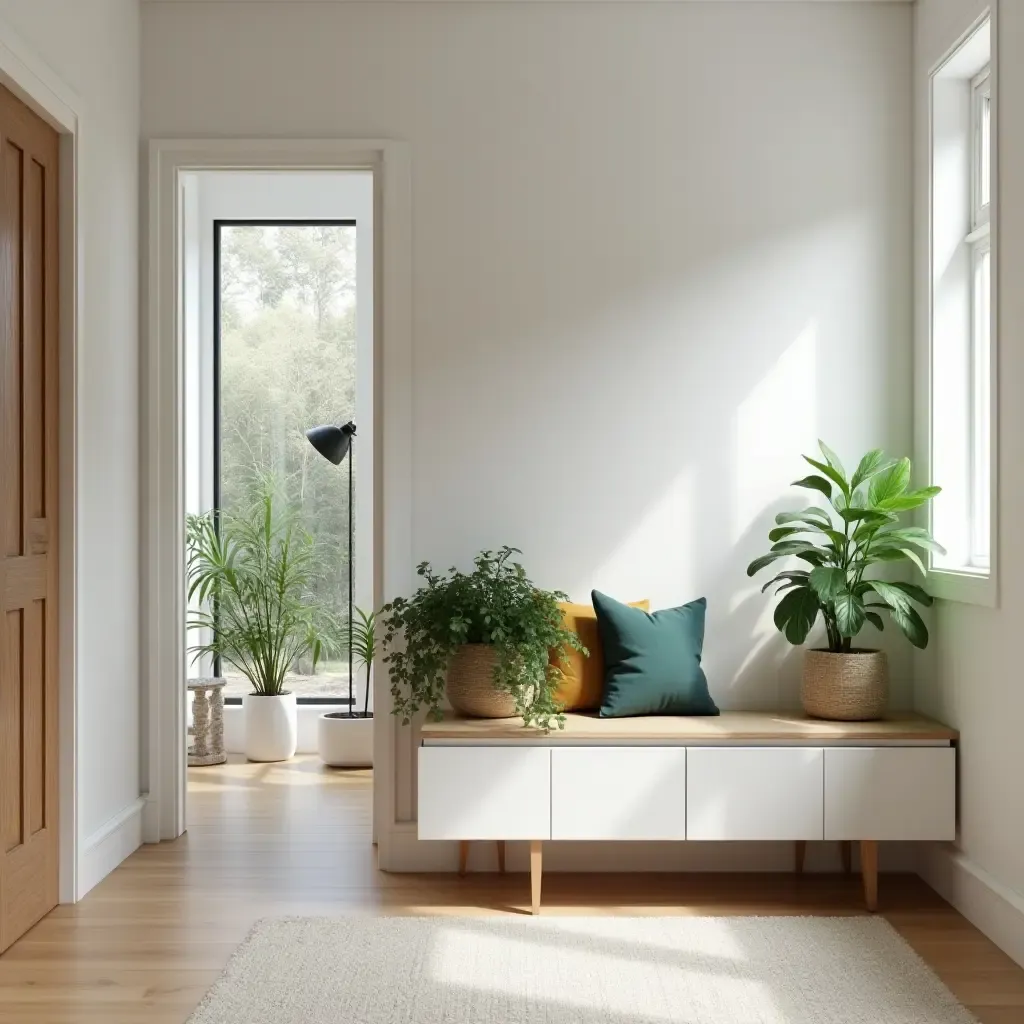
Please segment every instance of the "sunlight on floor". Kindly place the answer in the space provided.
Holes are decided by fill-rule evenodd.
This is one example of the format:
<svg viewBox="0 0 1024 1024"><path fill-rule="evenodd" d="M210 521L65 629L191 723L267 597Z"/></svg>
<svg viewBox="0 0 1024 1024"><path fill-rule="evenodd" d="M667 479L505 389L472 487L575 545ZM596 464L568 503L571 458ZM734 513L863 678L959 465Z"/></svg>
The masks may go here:
<svg viewBox="0 0 1024 1024"><path fill-rule="evenodd" d="M372 783L373 769L329 769L313 755L300 755L289 761L268 763L248 762L240 755L232 754L227 764L190 769L188 777L188 793L197 794L249 790L255 787L278 787L315 789L354 786L363 787Z"/></svg>
<svg viewBox="0 0 1024 1024"><path fill-rule="evenodd" d="M648 920L586 917L550 919L525 923L519 936L489 934L486 924L455 923L439 926L434 936L429 973L439 985L507 995L510 1000L523 997L525 979L540 1003L542 993L551 993L560 1005L619 1015L623 1021L681 1020L677 1013L695 992L707 991L707 1001L717 1009L715 1019L740 1019L744 1009L756 1006L767 1011L771 1020L778 1009L766 984L747 975L743 965L749 960L725 921L704 922L701 930L691 930L685 938ZM637 995L648 991L660 995L648 1005L638 1006ZM660 999L668 991L679 998ZM538 945L547 953L537 957Z"/></svg>

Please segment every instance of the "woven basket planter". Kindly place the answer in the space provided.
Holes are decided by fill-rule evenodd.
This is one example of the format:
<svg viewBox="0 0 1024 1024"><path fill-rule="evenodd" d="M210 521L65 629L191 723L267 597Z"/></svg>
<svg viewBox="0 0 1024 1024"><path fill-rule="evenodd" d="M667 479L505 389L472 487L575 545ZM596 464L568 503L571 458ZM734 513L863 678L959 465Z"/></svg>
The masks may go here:
<svg viewBox="0 0 1024 1024"><path fill-rule="evenodd" d="M497 659L497 652L493 646L482 644L469 644L461 646L451 660L448 671L446 689L447 697L453 709L464 715L486 718L510 718L516 715L514 700L510 695L495 688L493 674Z"/></svg>
<svg viewBox="0 0 1024 1024"><path fill-rule="evenodd" d="M822 650L805 651L802 684L802 705L807 714L818 718L845 721L868 721L883 717L887 706L889 677L886 653L876 651L855 651L848 653L834 653Z"/></svg>

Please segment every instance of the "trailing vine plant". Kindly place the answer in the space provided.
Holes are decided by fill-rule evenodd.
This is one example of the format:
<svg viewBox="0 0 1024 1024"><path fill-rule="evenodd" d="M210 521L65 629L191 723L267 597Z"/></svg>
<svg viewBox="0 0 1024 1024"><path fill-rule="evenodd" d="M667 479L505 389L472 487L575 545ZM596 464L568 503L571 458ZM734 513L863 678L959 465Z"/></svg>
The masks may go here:
<svg viewBox="0 0 1024 1024"><path fill-rule="evenodd" d="M522 552L506 545L497 551L483 551L475 557L473 571L466 573L452 567L447 573L437 574L426 561L415 570L424 583L410 598L398 597L381 610L385 656L391 680L393 711L406 724L424 706L434 720L440 719L448 663L462 644L485 644L493 646L497 655L493 678L495 688L510 695L525 726L564 728L563 708L553 697L562 674L559 665L551 663L550 652L570 648L588 654L577 634L565 628L558 602L568 600L565 594L537 589L514 556Z"/></svg>

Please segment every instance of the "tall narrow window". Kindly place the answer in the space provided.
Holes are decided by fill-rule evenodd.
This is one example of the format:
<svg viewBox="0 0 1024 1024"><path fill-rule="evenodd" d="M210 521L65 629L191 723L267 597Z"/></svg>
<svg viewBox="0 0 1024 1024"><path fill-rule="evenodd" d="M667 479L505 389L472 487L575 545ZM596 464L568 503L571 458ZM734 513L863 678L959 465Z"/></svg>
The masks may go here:
<svg viewBox="0 0 1024 1024"><path fill-rule="evenodd" d="M971 368L970 521L968 564L973 569L986 569L990 566L991 418L991 238L990 234L991 160L991 108L990 69L987 65L972 84L972 159L972 222L968 241L971 247L972 287L971 348Z"/></svg>
<svg viewBox="0 0 1024 1024"><path fill-rule="evenodd" d="M303 434L308 426L336 421L355 410L357 379L356 303L356 225L352 222L214 222L215 310L214 368L215 414L215 505L233 513L249 508L259 492L261 479L273 478L282 499L300 514L304 526L314 535L320 561L326 570L322 597L342 622L348 616L348 499L344 475L315 453ZM314 671L310 663L297 663L289 671L288 687L302 701L322 703L341 700L348 687L346 663L329 661ZM226 698L238 698L250 688L225 664Z"/></svg>
<svg viewBox="0 0 1024 1024"><path fill-rule="evenodd" d="M936 592L945 597L990 600L992 594L983 590L993 571L992 535L994 478L993 407L994 344L993 159L995 136L991 67L991 27L987 18L932 72L931 95L930 367L931 478L944 489L933 507L933 533L947 551L932 556Z"/></svg>

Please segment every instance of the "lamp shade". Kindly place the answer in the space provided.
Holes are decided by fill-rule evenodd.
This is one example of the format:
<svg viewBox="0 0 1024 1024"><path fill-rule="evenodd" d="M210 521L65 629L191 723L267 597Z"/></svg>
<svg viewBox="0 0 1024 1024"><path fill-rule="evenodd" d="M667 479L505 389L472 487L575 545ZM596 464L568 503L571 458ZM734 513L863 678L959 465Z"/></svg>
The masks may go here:
<svg viewBox="0 0 1024 1024"><path fill-rule="evenodd" d="M335 465L339 465L350 450L352 438L356 435L356 425L351 421L341 426L329 425L323 425L311 428L306 431L306 436L310 443L322 456Z"/></svg>

